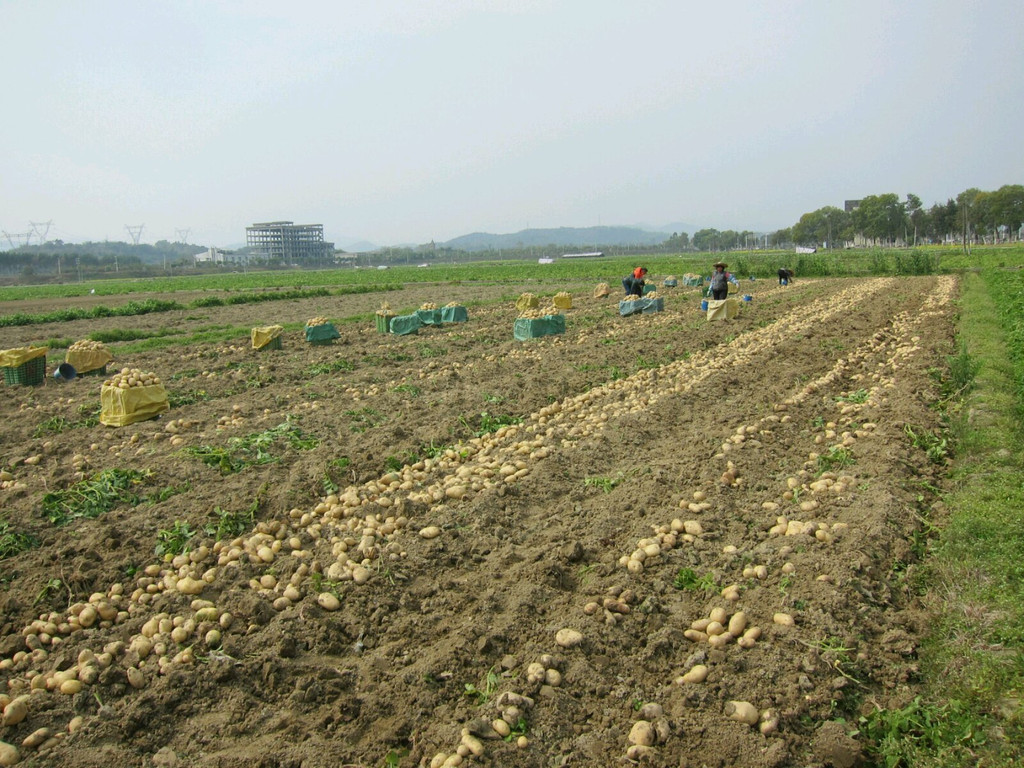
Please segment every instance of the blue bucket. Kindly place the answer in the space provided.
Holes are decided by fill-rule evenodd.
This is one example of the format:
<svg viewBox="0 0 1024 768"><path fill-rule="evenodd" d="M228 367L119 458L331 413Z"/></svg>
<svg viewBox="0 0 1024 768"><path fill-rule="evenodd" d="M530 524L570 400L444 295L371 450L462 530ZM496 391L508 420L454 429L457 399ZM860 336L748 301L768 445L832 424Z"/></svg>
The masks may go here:
<svg viewBox="0 0 1024 768"><path fill-rule="evenodd" d="M748 302L748 303L752 301L752 296L750 295L743 295L742 299L743 299L744 302Z"/></svg>
<svg viewBox="0 0 1024 768"><path fill-rule="evenodd" d="M705 299L701 301L700 309L703 311L707 311L708 307L708 300Z"/></svg>
<svg viewBox="0 0 1024 768"><path fill-rule="evenodd" d="M72 380L76 377L77 373L74 367L67 363L60 363L54 373L54 378L59 381L68 381Z"/></svg>

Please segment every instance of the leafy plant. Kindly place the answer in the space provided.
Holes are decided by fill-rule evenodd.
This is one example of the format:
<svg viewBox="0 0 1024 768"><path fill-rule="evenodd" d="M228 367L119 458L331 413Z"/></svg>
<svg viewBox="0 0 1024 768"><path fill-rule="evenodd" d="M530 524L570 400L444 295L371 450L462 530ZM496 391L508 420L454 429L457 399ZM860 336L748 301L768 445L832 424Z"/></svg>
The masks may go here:
<svg viewBox="0 0 1024 768"><path fill-rule="evenodd" d="M157 540L155 552L158 556L173 556L185 553L190 549L190 543L196 533L189 525L187 521L176 520L171 529L162 529L157 532Z"/></svg>
<svg viewBox="0 0 1024 768"><path fill-rule="evenodd" d="M354 420L351 426L351 430L356 433L362 433L371 428L382 425L387 422L387 418L372 408L366 407L358 410L347 410L342 413Z"/></svg>
<svg viewBox="0 0 1024 768"><path fill-rule="evenodd" d="M0 561L39 545L39 542L35 535L11 531L8 521L0 521Z"/></svg>
<svg viewBox="0 0 1024 768"><path fill-rule="evenodd" d="M43 512L50 522L57 525L64 525L76 518L95 518L107 512L119 503L127 503L133 506L139 503L140 499L133 489L151 475L151 471L108 469L95 474L91 478L79 482L65 490L51 492L44 495L41 504Z"/></svg>
<svg viewBox="0 0 1024 768"><path fill-rule="evenodd" d="M517 739L521 736L527 735L528 731L528 723L524 717L519 717L516 723L511 726L510 732L504 739L507 743Z"/></svg>
<svg viewBox="0 0 1024 768"><path fill-rule="evenodd" d="M182 407L209 400L210 396L203 390L192 390L188 391L174 391L168 393L168 404L171 409L181 408Z"/></svg>
<svg viewBox="0 0 1024 768"><path fill-rule="evenodd" d="M214 508L213 513L216 518L215 522L207 523L203 528L203 533L211 537L216 541L235 538L251 530L255 522L255 514L259 505L259 501L255 501L247 510L236 512L222 509L218 506Z"/></svg>
<svg viewBox="0 0 1024 768"><path fill-rule="evenodd" d="M392 391L412 397L416 397L420 395L422 390L418 387L412 384L404 383L393 387Z"/></svg>
<svg viewBox="0 0 1024 768"><path fill-rule="evenodd" d="M579 580L581 584L585 584L590 581L593 572L596 566L592 564L590 565L586 565L580 566L578 573L579 575Z"/></svg>
<svg viewBox="0 0 1024 768"><path fill-rule="evenodd" d="M849 450L841 446L833 446L826 452L818 456L817 461L817 465L819 473L844 468L854 463L853 457Z"/></svg>
<svg viewBox="0 0 1024 768"><path fill-rule="evenodd" d="M153 504L162 502L176 495L186 492L191 489L191 483L186 483L180 486L167 486L146 498L146 501Z"/></svg>
<svg viewBox="0 0 1024 768"><path fill-rule="evenodd" d="M350 460L346 457L341 457L328 462L323 475L322 483L326 495L337 492L340 486L338 482L333 475L332 470L344 470L349 466Z"/></svg>
<svg viewBox="0 0 1024 768"><path fill-rule="evenodd" d="M934 435L924 431L915 430L909 423L904 426L905 433L911 441L913 447L924 451L931 462L937 464L945 463L950 454L950 447L946 438Z"/></svg>
<svg viewBox="0 0 1024 768"><path fill-rule="evenodd" d="M91 428L99 423L98 416L94 413L93 415L72 421L62 416L54 416L46 420L36 427L33 433L33 437L39 438L49 434L58 434L70 429L81 428Z"/></svg>
<svg viewBox="0 0 1024 768"><path fill-rule="evenodd" d="M427 458L434 458L437 456L442 454L452 446L443 444L437 446L432 440L429 444L421 444L417 449L417 453L426 457Z"/></svg>
<svg viewBox="0 0 1024 768"><path fill-rule="evenodd" d="M415 451L409 450L402 455L386 457L384 463L387 470L391 472L399 472L404 466L414 464L419 461L419 457Z"/></svg>
<svg viewBox="0 0 1024 768"><path fill-rule="evenodd" d="M311 376L329 374L339 372L349 372L355 370L355 365L352 361L342 358L335 360L310 366L305 369L305 374Z"/></svg>
<svg viewBox="0 0 1024 768"><path fill-rule="evenodd" d="M202 446L191 446L184 449L185 454L197 458L206 465L219 468L223 474L236 473L250 466L265 464L277 461L270 451L278 442L285 442L291 447L301 450L310 450L320 443L316 438L306 436L298 427L288 420L271 429L244 437L231 438L226 447Z"/></svg>
<svg viewBox="0 0 1024 768"><path fill-rule="evenodd" d="M474 437L481 437L497 431L503 427L520 424L523 418L506 414L492 414L486 411L480 413L479 422L479 426L473 430ZM460 417L460 419L468 428L473 429L465 419Z"/></svg>
<svg viewBox="0 0 1024 768"><path fill-rule="evenodd" d="M37 605L42 602L47 600L64 590L68 590L66 586L60 578L54 578L47 581L35 599L32 605ZM68 593L70 597L70 589Z"/></svg>
<svg viewBox="0 0 1024 768"><path fill-rule="evenodd" d="M694 570L685 566L679 570L673 581L673 586L677 589L692 591L712 592L717 590L717 586L713 575L709 572L699 577Z"/></svg>
<svg viewBox="0 0 1024 768"><path fill-rule="evenodd" d="M862 404L866 402L869 396L868 390L861 389L847 395L836 397L836 401L855 404Z"/></svg>
<svg viewBox="0 0 1024 768"><path fill-rule="evenodd" d="M421 357L428 358L444 356L448 352L443 348L435 347L425 344L421 344L419 350Z"/></svg>
<svg viewBox="0 0 1024 768"><path fill-rule="evenodd" d="M584 485L587 487L595 487L600 489L609 494L611 490L621 483L623 478L620 476L614 478L599 476L592 476L584 478Z"/></svg>
<svg viewBox="0 0 1024 768"><path fill-rule="evenodd" d="M464 690L465 695L473 699L475 704L479 706L488 702L496 691L500 681L500 676L491 668L486 674L482 682L482 688L477 686L472 683L465 683Z"/></svg>
<svg viewBox="0 0 1024 768"><path fill-rule="evenodd" d="M942 705L925 703L918 697L905 707L893 710L878 709L859 719L860 733L868 739L867 753L875 759L875 765L883 765L887 768L912 768L919 763L918 758L929 753L944 753L946 757L945 765L974 765L980 747L986 744L989 723L972 712L964 703L954 700Z"/></svg>

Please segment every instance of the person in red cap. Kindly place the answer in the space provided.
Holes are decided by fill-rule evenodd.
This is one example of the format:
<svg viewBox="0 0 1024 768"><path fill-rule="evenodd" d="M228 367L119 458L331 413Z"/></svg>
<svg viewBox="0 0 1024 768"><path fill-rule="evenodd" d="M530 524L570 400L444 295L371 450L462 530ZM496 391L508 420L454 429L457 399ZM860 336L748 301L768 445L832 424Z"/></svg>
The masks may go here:
<svg viewBox="0 0 1024 768"><path fill-rule="evenodd" d="M622 279L622 284L627 296L631 295L642 296L645 283L645 277L648 271L645 267L636 267L631 274Z"/></svg>

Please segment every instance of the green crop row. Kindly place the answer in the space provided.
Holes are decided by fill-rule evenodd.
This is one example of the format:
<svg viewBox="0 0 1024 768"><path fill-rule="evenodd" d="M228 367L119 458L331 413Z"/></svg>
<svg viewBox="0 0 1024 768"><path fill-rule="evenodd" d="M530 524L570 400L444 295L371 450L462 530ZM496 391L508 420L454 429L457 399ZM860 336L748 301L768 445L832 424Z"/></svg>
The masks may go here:
<svg viewBox="0 0 1024 768"><path fill-rule="evenodd" d="M96 306L89 308L70 308L37 315L19 313L0 317L0 327L10 327L96 318L134 316L158 312L218 306L246 304L270 301L301 299L391 290L396 287L389 285L353 286L332 291L325 288L255 293L233 294L224 297L216 296L203 297L185 304L177 302L156 300L130 301L118 307Z"/></svg>
<svg viewBox="0 0 1024 768"><path fill-rule="evenodd" d="M627 254L585 259L556 259L549 265L529 260L483 261L463 263L432 263L427 269L408 265L392 265L386 273L389 282L382 283L380 270L345 268L288 272L271 271L236 274L160 277L141 280L111 280L59 285L16 286L0 288L0 301L89 295L116 295L208 291L239 295L247 291L331 289L333 293L356 290L395 290L403 284L467 282L522 283L534 280L580 280L615 283L639 264L646 265L655 279L669 275L710 274L712 263L721 259L729 264L729 271L742 278L773 279L780 266L794 269L797 277L931 274L1020 265L1024 259L1024 244L974 247L969 252L958 246L926 246L914 248L863 248L796 254L790 251L756 250L710 253L658 254ZM228 297L216 296L227 303Z"/></svg>

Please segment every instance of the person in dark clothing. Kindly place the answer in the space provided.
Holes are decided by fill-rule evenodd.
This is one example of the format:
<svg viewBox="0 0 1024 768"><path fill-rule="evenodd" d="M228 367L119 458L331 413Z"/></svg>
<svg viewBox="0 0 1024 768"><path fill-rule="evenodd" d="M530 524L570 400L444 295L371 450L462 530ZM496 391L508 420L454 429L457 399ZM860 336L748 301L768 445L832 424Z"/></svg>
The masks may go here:
<svg viewBox="0 0 1024 768"><path fill-rule="evenodd" d="M642 296L645 283L645 277L648 271L645 267L636 267L631 274L622 279L622 283L626 296L634 295L638 296Z"/></svg>
<svg viewBox="0 0 1024 768"><path fill-rule="evenodd" d="M792 269L784 268L780 268L778 271L779 285L784 286L788 285L793 279L795 275Z"/></svg>
<svg viewBox="0 0 1024 768"><path fill-rule="evenodd" d="M728 295L728 282L729 276L725 271L727 264L719 262L713 265L714 271L711 277L710 284L711 295L714 300L725 300Z"/></svg>

